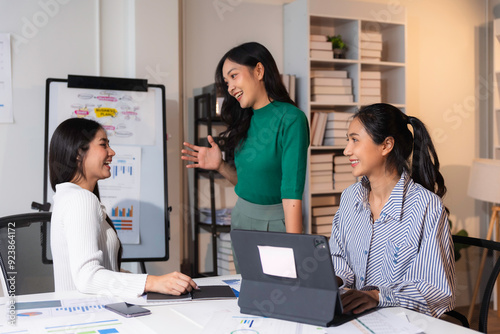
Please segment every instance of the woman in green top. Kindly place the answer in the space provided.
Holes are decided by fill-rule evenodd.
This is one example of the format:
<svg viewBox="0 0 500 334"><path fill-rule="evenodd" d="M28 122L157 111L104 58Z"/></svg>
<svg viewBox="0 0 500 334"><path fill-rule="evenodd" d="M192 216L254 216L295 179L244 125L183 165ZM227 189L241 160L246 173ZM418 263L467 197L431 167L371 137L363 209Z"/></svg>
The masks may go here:
<svg viewBox="0 0 500 334"><path fill-rule="evenodd" d="M259 43L252 42L240 45L228 51L220 61L216 69L215 78L218 91L224 94L224 101L221 112L222 119L227 123L228 127L221 135L226 153L226 161L223 160L221 150L212 137L207 136L211 147L204 147L183 143L190 150L184 149L182 159L194 162L186 168L200 168L217 171L234 185L238 200L232 211L232 229L246 229L298 233L302 233L302 197L305 180L309 134L308 122L305 115L290 98L282 82L277 66L270 52Z"/></svg>

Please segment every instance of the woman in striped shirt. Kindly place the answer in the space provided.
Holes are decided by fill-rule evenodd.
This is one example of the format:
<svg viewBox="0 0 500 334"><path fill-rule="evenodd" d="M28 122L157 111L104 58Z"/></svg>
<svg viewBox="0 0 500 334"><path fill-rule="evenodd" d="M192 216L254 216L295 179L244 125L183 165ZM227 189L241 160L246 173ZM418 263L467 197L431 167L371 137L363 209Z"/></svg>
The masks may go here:
<svg viewBox="0 0 500 334"><path fill-rule="evenodd" d="M401 306L437 317L454 307L455 297L455 274L453 245L446 212L442 199L446 191L443 178L439 170L439 161L430 137L423 123L415 117L408 116L393 106L381 103L364 107L354 116L347 133L347 145L343 154L348 156L353 169L353 175L362 178L342 193L339 209L334 217L330 242L333 263L339 285L349 289L341 297L345 312L359 313L375 307Z"/></svg>

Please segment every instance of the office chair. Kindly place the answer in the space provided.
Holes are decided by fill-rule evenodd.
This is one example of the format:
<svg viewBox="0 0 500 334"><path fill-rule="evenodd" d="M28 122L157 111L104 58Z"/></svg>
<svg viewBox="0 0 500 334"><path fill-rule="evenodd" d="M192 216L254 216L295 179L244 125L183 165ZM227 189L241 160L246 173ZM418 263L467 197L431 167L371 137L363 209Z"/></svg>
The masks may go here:
<svg viewBox="0 0 500 334"><path fill-rule="evenodd" d="M496 280L500 272L500 256L496 261L495 265L488 278L484 292L481 301L481 303L478 328L480 332L487 333L487 329L488 315L491 297ZM460 244L474 246L491 251L500 251L500 242L490 241L490 240L454 235L452 236L454 244ZM446 314L459 320L465 327L469 327L469 324L465 316L456 311L451 311L446 313Z"/></svg>
<svg viewBox="0 0 500 334"><path fill-rule="evenodd" d="M51 216L51 212L38 212L7 216L0 218L0 268L2 272L3 280L3 289L4 293L17 295L48 292L54 291L54 281L52 263L49 257L50 247L47 247L48 243L49 227Z"/></svg>

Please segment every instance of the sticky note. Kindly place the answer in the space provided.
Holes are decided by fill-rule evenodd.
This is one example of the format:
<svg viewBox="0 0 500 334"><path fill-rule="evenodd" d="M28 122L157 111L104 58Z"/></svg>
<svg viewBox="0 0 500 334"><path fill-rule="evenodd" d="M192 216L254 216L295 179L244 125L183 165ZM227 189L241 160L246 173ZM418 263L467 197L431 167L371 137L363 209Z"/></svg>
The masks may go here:
<svg viewBox="0 0 500 334"><path fill-rule="evenodd" d="M262 267L265 274L274 276L290 278L297 278L295 261L293 249L284 247L262 246L258 246L259 253Z"/></svg>

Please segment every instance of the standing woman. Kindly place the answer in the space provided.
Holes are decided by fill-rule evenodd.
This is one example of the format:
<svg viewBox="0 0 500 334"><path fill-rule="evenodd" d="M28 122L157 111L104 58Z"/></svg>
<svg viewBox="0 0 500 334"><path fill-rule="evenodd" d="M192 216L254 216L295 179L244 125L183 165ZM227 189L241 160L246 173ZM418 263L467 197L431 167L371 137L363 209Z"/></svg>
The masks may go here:
<svg viewBox="0 0 500 334"><path fill-rule="evenodd" d="M408 116L393 106L381 103L364 107L354 116L347 133L347 146L343 152L351 162L353 175L362 179L342 192L339 208L333 220L330 248L338 284L350 289L341 296L344 311L357 313L376 307L400 306L438 317L455 306L455 274L453 245L446 210L442 202L446 189L443 178L439 170L439 161L430 137L423 123L415 117Z"/></svg>
<svg viewBox="0 0 500 334"><path fill-rule="evenodd" d="M202 147L184 143L190 150L182 150L182 159L194 162L188 168L202 168L217 171L234 185L238 200L232 212L231 229L246 229L298 233L302 233L302 196L304 187L309 139L308 121L304 113L298 109L290 98L282 82L277 66L270 52L259 43L251 42L233 48L224 55L217 66L215 77L217 89L225 95L221 113L222 118L228 126L227 130L221 134L228 160L224 162L220 149L211 136L207 136L211 147Z"/></svg>
<svg viewBox="0 0 500 334"><path fill-rule="evenodd" d="M120 272L121 244L113 225L100 201L97 181L110 177L110 164L115 153L110 147L106 132L100 124L90 120L74 118L62 122L56 129L51 139L49 157L50 182L55 193L51 224L51 248L53 260L56 291L77 290L83 293L110 294L125 297L135 297L149 291L178 295L197 287L189 276L176 272L160 276Z"/></svg>

